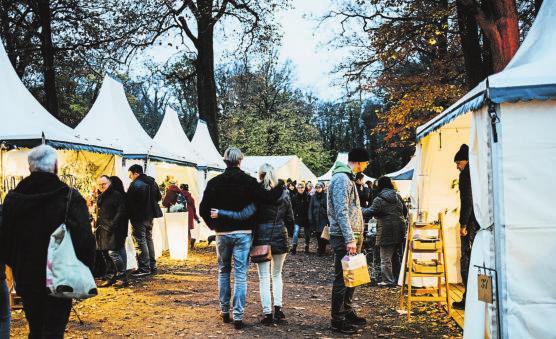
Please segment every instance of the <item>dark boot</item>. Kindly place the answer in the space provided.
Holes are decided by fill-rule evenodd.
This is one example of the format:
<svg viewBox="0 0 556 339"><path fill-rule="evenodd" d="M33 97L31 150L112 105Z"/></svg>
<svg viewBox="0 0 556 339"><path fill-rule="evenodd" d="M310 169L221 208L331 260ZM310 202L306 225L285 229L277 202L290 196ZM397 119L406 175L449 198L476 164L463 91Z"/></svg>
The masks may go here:
<svg viewBox="0 0 556 339"><path fill-rule="evenodd" d="M231 318L229 313L221 313L221 317L224 323L231 323Z"/></svg>
<svg viewBox="0 0 556 339"><path fill-rule="evenodd" d="M233 321L234 327L236 330L240 330L244 328L244 324L242 320L235 320Z"/></svg>
<svg viewBox="0 0 556 339"><path fill-rule="evenodd" d="M261 320L261 324L268 326L274 324L274 321L272 313L268 314L265 314L263 319Z"/></svg>
<svg viewBox="0 0 556 339"><path fill-rule="evenodd" d="M282 310L282 307L280 306L274 306L274 318L276 322L279 322L285 320L285 315Z"/></svg>
<svg viewBox="0 0 556 339"><path fill-rule="evenodd" d="M305 247L305 253L310 253L310 248L308 244L306 244Z"/></svg>
<svg viewBox="0 0 556 339"><path fill-rule="evenodd" d="M465 299L461 300L462 301L452 303L452 307L455 309L460 310L465 310Z"/></svg>
<svg viewBox="0 0 556 339"><path fill-rule="evenodd" d="M297 253L296 249L297 251L297 245L293 245L290 251L291 254L295 255Z"/></svg>
<svg viewBox="0 0 556 339"><path fill-rule="evenodd" d="M354 313L347 313L345 319L346 317L346 322L350 323L350 324L358 326L362 326L366 325L367 321L363 318L358 316Z"/></svg>
<svg viewBox="0 0 556 339"><path fill-rule="evenodd" d="M357 332L357 328L354 326L345 321L332 321L331 324L331 330L334 332L345 334L353 334Z"/></svg>

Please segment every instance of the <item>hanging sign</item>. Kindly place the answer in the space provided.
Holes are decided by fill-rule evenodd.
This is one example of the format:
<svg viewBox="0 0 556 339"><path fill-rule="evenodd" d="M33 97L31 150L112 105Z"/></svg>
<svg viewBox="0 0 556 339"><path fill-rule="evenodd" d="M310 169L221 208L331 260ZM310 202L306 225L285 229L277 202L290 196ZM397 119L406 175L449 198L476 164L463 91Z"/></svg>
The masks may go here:
<svg viewBox="0 0 556 339"><path fill-rule="evenodd" d="M478 274L478 299L486 303L491 304L493 303L493 293L492 280L492 276L487 275L483 274Z"/></svg>

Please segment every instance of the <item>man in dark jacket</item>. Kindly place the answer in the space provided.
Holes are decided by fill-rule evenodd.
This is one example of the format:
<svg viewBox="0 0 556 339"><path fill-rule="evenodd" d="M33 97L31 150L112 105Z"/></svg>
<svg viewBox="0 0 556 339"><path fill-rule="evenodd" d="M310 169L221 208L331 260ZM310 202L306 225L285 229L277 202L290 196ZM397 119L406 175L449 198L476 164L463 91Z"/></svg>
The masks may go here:
<svg viewBox="0 0 556 339"><path fill-rule="evenodd" d="M132 165L128 171L128 176L132 181L127 193L127 207L130 221L133 229L132 234L135 241L135 245L138 256L138 270L131 274L137 277L156 273L156 262L154 244L152 238L153 218L162 217L162 212L158 204L162 197L158 186L153 178L148 176L143 173L143 168L139 165Z"/></svg>
<svg viewBox="0 0 556 339"><path fill-rule="evenodd" d="M230 313L230 275L232 267L232 259L234 263L234 285L233 318L235 329L243 328L243 316L246 297L247 275L250 249L252 240L252 231L256 222L253 217L246 220L234 220L226 218L211 219L211 209L226 210L239 212L252 203L274 203L281 197L284 187L280 185L269 191L265 190L254 178L243 172L240 168L240 164L243 158L242 152L237 148L232 147L227 149L224 154L224 160L227 166L225 172L208 181L200 206L200 214L208 226L216 232L217 249L219 272L219 296L221 311L221 316L224 322L231 322Z"/></svg>
<svg viewBox="0 0 556 339"><path fill-rule="evenodd" d="M8 194L4 202L3 219L0 228L0 260L12 268L17 290L22 299L24 312L29 324L30 338L63 338L71 308L71 299L56 298L46 294L46 279L47 251L51 235L66 219L66 225L70 233L77 258L92 270L94 265L95 249L95 239L92 233L86 202L79 192L73 189L70 197L70 188L57 177L57 153L52 147L43 144L33 149L28 156L29 166L31 174L20 182L15 189Z"/></svg>
<svg viewBox="0 0 556 339"><path fill-rule="evenodd" d="M463 284L467 285L471 252L472 247L475 236L478 229L478 225L474 215L472 191L468 157L469 149L467 145L463 144L460 149L456 154L454 158L457 167L460 172L459 176L460 208L460 216L459 220L460 228L461 250L461 255L460 266ZM452 304L455 309L465 309L465 302L467 286L461 301Z"/></svg>
<svg viewBox="0 0 556 339"><path fill-rule="evenodd" d="M312 230L311 226L309 222L309 207L310 197L302 183L298 183L297 186L297 192L293 194L291 200L295 218L295 222L292 239L292 246L291 253L296 254L297 247L300 228L304 228L305 253L309 253L310 238Z"/></svg>
<svg viewBox="0 0 556 339"><path fill-rule="evenodd" d="M316 185L315 194L311 197L310 202L308 216L311 227L316 231L317 235L318 250L317 251L318 255L321 256L325 254L326 248L328 241L321 238L324 227L329 224L327 212L327 196L323 189L324 188L322 183L317 183Z"/></svg>
<svg viewBox="0 0 556 339"><path fill-rule="evenodd" d="M126 268L126 261L125 242L127 234L128 220L126 215L125 198L121 193L112 188L110 178L106 176L102 176L97 181L97 185L100 192L97 201L97 219L95 225L95 233L97 241L97 249L102 252L107 265L112 266L115 274L99 287L107 287L117 283L116 287L123 287L127 285Z"/></svg>

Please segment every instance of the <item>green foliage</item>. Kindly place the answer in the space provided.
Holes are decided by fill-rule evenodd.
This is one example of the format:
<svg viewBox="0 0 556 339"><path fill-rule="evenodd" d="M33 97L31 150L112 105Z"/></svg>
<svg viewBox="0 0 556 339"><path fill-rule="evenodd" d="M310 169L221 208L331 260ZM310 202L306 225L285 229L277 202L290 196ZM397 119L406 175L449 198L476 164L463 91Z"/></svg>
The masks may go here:
<svg viewBox="0 0 556 339"><path fill-rule="evenodd" d="M222 108L220 126L221 145L223 149L231 145L239 147L248 155L297 155L316 174L321 174L325 172L330 164L330 153L324 149L319 130L313 125L312 120L316 109L315 100L299 91L292 88L291 79L291 64L277 65L273 54L264 56L263 62L256 66L241 64L235 64L219 70L219 98Z"/></svg>

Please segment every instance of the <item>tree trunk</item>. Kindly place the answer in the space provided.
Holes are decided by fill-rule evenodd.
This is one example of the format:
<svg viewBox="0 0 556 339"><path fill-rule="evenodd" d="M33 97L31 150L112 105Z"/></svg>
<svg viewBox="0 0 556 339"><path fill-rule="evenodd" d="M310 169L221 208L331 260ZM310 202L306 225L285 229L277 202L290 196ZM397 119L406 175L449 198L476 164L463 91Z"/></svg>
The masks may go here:
<svg viewBox="0 0 556 339"><path fill-rule="evenodd" d="M50 0L37 0L37 13L42 30L40 35L41 43L41 52L43 60L43 69L44 85L46 104L46 108L54 117L59 118L59 109L56 86L56 79L54 63L55 51L52 40L51 21L51 17Z"/></svg>
<svg viewBox="0 0 556 339"><path fill-rule="evenodd" d="M206 121L213 141L216 147L219 148L219 139L217 123L217 107L216 84L214 72L213 26L209 17L202 17L197 21L198 27L198 32L197 59L195 64L197 76L198 109L200 118Z"/></svg>
<svg viewBox="0 0 556 339"><path fill-rule="evenodd" d="M462 4L458 1L456 6L458 23L459 29L459 33L463 51L466 76L466 83L469 90L473 88L484 79L486 75L482 57L478 26L474 16L462 6Z"/></svg>
<svg viewBox="0 0 556 339"><path fill-rule="evenodd" d="M471 11L489 42L489 48L492 59L493 72L501 72L515 54L519 46L519 36L518 17L515 4L515 0L493 0L487 4L491 9L491 15L487 15L473 0L459 0L465 7Z"/></svg>

